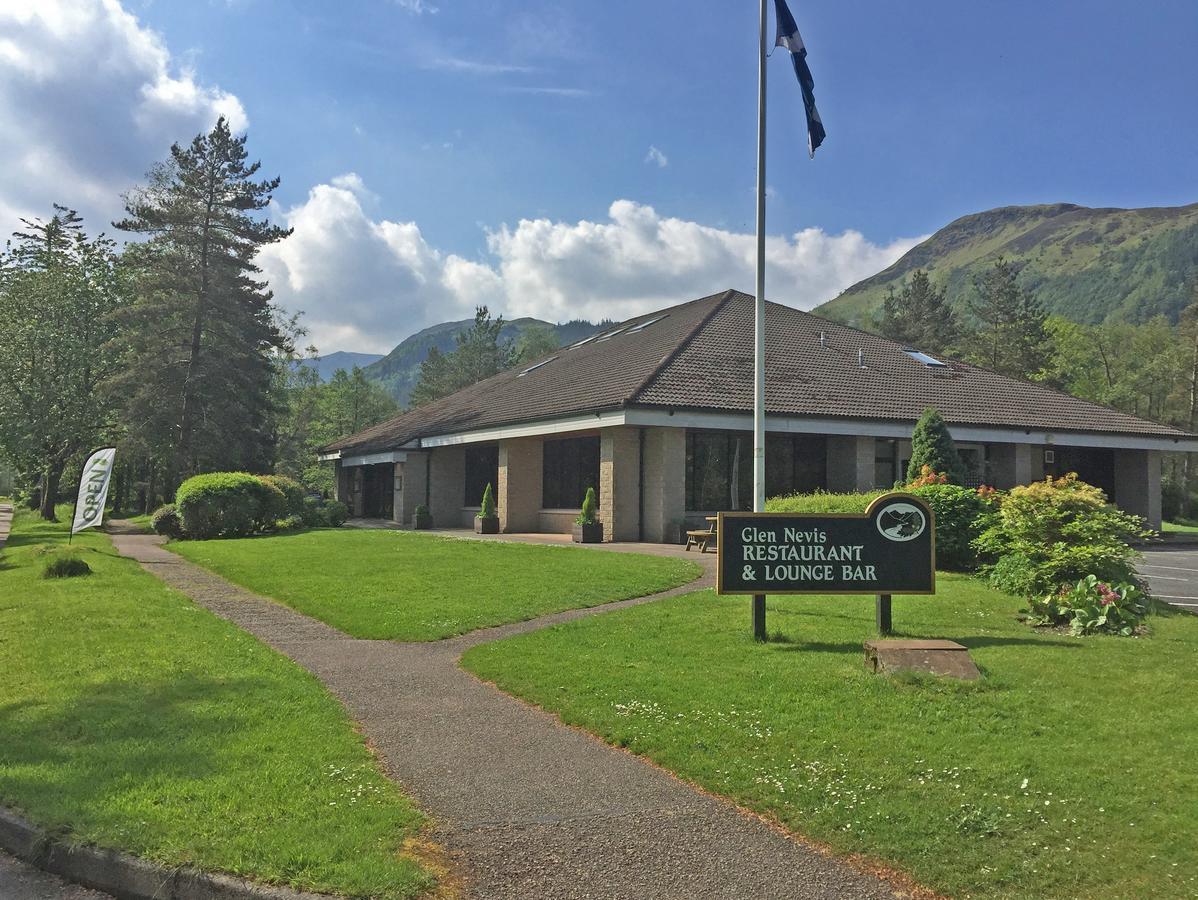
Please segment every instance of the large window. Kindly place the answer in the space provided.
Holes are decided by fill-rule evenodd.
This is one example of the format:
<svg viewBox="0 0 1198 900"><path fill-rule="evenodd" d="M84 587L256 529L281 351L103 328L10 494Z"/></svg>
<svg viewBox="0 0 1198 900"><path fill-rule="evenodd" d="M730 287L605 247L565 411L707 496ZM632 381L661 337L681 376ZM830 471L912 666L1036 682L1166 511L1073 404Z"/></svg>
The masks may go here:
<svg viewBox="0 0 1198 900"><path fill-rule="evenodd" d="M752 433L690 430L687 435L686 507L690 510L716 511L721 510L751 510L753 505L752 458ZM797 492L811 492L826 485L826 439L821 435L766 435L766 496L775 496Z"/></svg>
<svg viewBox="0 0 1198 900"><path fill-rule="evenodd" d="M592 486L596 489L598 501L600 443L599 436L561 440L545 441L543 445L543 508L576 509L580 507L587 488Z"/></svg>
<svg viewBox="0 0 1198 900"><path fill-rule="evenodd" d="M483 494L487 485L491 483L493 495L497 500L498 482L498 446L470 444L465 447L465 466L464 505L469 507L480 506Z"/></svg>

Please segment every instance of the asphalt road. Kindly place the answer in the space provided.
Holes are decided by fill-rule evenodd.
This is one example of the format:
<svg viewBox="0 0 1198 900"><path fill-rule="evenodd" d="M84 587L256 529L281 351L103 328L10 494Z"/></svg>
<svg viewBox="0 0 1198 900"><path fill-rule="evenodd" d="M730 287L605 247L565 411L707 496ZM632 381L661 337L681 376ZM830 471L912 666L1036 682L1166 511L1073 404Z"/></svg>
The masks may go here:
<svg viewBox="0 0 1198 900"><path fill-rule="evenodd" d="M1156 597L1191 613L1198 614L1198 547L1179 547L1144 550L1142 562L1138 566L1139 573L1148 580L1152 594Z"/></svg>
<svg viewBox="0 0 1198 900"><path fill-rule="evenodd" d="M109 895L69 883L0 852L0 900L113 900Z"/></svg>

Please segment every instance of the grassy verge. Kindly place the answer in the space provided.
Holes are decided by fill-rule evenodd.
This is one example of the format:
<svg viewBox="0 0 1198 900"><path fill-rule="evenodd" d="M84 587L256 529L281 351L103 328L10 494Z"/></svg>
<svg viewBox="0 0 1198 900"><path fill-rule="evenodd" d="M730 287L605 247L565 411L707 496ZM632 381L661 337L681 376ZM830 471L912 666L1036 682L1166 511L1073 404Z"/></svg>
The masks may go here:
<svg viewBox="0 0 1198 900"><path fill-rule="evenodd" d="M1162 523L1161 531L1167 533L1172 532L1177 533L1198 534L1198 525L1192 524L1188 522L1169 522L1167 521Z"/></svg>
<svg viewBox="0 0 1198 900"><path fill-rule="evenodd" d="M304 888L388 898L410 897L429 885L429 877L401 849L418 832L423 817L382 773L338 703L315 679L255 639L168 589L132 561L116 557L107 538L91 530L75 537L74 546L94 572L88 577L42 580L43 548L64 544L67 524L43 524L20 512L0 562L0 803L72 839L125 850L169 865L186 864Z"/></svg>
<svg viewBox="0 0 1198 900"><path fill-rule="evenodd" d="M1153 616L1150 638L1073 637L1035 632L1012 619L1019 603L967 577L941 574L936 598L895 598L895 623L906 637L950 637L967 645L987 676L980 684L874 676L864 671L861 641L872 636L873 598L769 598L769 626L778 639L760 646L748 640L748 599L720 598L705 591L476 647L463 658L467 669L594 732L837 849L880 857L950 895L984 897L1190 897L1198 895L1198 831L1194 805L1198 792L1198 708L1190 700L1198 694L1198 617Z"/></svg>
<svg viewBox="0 0 1198 900"><path fill-rule="evenodd" d="M701 574L697 564L674 559L581 549L452 539L419 533L349 529L318 529L295 534L231 540L177 542L170 545L176 552L260 594L270 596L358 638L418 641L439 639L485 627L530 619L545 614L649 594L686 583Z"/></svg>

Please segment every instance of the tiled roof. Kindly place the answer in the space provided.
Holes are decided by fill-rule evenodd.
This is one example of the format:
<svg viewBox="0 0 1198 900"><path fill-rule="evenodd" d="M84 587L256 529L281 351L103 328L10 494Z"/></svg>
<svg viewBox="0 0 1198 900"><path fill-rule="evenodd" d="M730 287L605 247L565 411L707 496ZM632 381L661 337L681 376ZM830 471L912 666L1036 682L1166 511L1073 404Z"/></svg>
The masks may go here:
<svg viewBox="0 0 1198 900"><path fill-rule="evenodd" d="M750 413L752 406L753 297L737 291L728 291L633 319L604 333L613 336L555 352L553 361L523 374L524 365L332 444L327 449L366 453L397 448L418 438L629 406ZM767 412L778 415L914 422L926 407L936 407L949 424L1184 438L1186 433L1034 384L946 358L944 367L931 367L909 355L901 344L778 304L768 302L766 321ZM640 332L621 331L663 316Z"/></svg>

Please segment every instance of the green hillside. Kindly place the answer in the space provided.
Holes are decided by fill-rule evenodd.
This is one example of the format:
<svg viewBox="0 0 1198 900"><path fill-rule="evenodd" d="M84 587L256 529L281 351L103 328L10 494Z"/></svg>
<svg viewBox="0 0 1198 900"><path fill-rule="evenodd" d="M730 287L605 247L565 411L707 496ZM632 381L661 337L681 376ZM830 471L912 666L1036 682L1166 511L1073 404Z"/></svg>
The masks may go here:
<svg viewBox="0 0 1198 900"><path fill-rule="evenodd" d="M934 234L884 271L860 282L816 309L815 313L862 327L871 325L890 286L897 288L918 268L926 269L935 284L945 288L953 305L963 306L972 294L972 276L986 270L1000 254L1017 265L1020 283L1037 294L1049 312L1080 322L1092 324L1110 320L1141 322L1160 314L1175 322L1181 309L1191 300L1188 286L1198 275L1198 204L1181 207L1130 209L1094 209L1068 204L1005 207L962 217Z"/></svg>
<svg viewBox="0 0 1198 900"><path fill-rule="evenodd" d="M473 325L473 318L434 325L408 337L381 359L362 369L367 377L382 384L402 407L407 405L411 389L418 381L421 364L433 346L445 354L454 349L456 336ZM555 324L532 318L520 318L506 323L501 333L501 340L517 341L524 329L532 325L541 325L554 330L562 344L571 343L591 334L602 325L580 320L559 324Z"/></svg>

